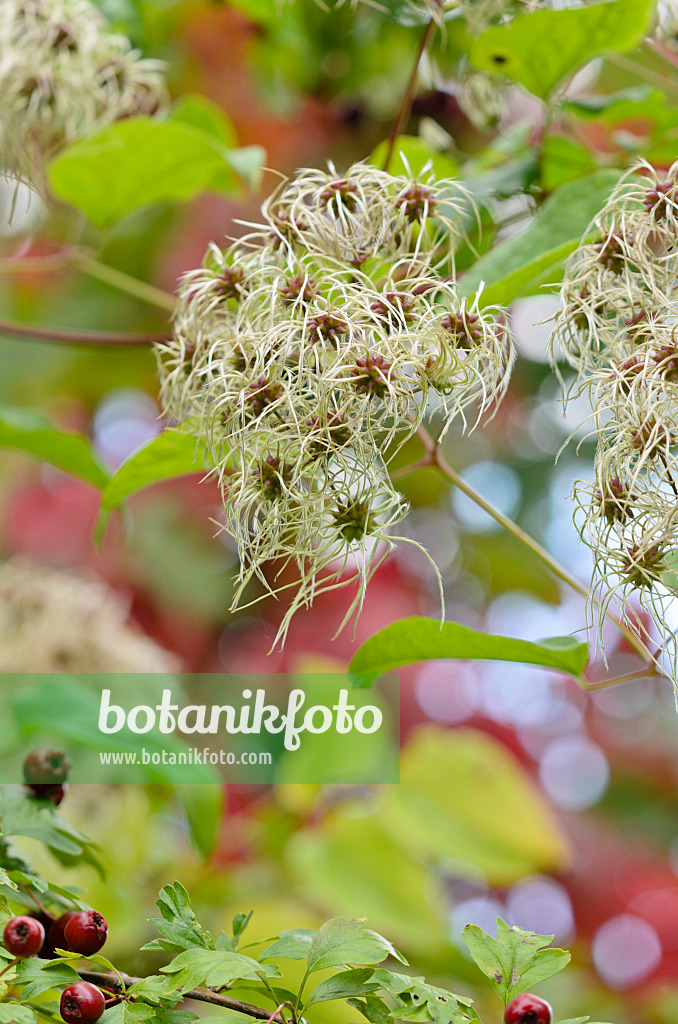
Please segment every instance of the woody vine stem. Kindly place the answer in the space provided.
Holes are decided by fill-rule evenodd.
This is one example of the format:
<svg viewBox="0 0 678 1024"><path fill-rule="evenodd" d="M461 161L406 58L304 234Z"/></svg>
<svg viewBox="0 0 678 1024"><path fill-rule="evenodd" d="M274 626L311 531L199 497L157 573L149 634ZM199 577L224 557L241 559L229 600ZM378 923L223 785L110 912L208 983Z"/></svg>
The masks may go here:
<svg viewBox="0 0 678 1024"><path fill-rule="evenodd" d="M185 992L183 998L206 1003L239 1012L255 1019L276 1024L285 1024L280 1007L272 1014L261 1008L207 988L198 988ZM85 970L78 970L78 974L82 979L98 986L111 990L123 999L126 988L144 979L121 974L119 978L112 977L107 974Z"/></svg>

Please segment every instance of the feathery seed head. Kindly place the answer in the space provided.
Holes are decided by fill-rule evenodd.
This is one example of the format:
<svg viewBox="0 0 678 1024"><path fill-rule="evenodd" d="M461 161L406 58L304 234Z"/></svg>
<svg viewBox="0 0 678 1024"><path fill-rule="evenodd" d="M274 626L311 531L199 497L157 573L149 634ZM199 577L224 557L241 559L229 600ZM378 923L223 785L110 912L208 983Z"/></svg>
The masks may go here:
<svg viewBox="0 0 678 1024"><path fill-rule="evenodd" d="M262 220L224 250L211 246L204 267L187 275L180 290L173 341L158 348L164 410L193 431L211 455L224 498L224 526L234 537L242 559L234 606L253 600L250 588L255 579L265 596L288 586L296 588L277 637L283 639L293 614L320 593L356 582L360 585L347 617L360 610L368 580L394 544L391 532L408 508L389 480L387 463L428 413L442 418L443 430L475 404L478 418L497 404L507 388L513 357L512 340L502 310L478 307L458 297L454 271L454 250L465 239L464 224L474 207L461 184L436 180L427 168L417 176L392 174L358 163L340 175L335 168L301 170L262 204ZM293 574L294 583L276 584L282 573Z"/></svg>
<svg viewBox="0 0 678 1024"><path fill-rule="evenodd" d="M42 0L38 3L29 3L24 0L4 0L0 6L0 90L3 100L0 116L0 151L6 172L29 181L42 189L45 164L67 145L115 121L128 116L156 113L167 101L160 62L141 59L125 37L113 33L95 5L87 0Z"/></svg>

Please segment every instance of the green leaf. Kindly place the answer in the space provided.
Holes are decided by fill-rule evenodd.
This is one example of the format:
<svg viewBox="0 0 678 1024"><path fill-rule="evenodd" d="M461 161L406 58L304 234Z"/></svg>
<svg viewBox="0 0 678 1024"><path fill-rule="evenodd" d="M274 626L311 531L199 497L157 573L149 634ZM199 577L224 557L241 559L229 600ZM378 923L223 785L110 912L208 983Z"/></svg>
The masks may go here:
<svg viewBox="0 0 678 1024"><path fill-rule="evenodd" d="M345 999L373 993L379 986L369 980L375 971L372 967L343 971L321 982L310 994L304 1002L305 1009L316 1003L340 999Z"/></svg>
<svg viewBox="0 0 678 1024"><path fill-rule="evenodd" d="M244 932L248 926L253 914L253 909L246 913L242 912L235 915L233 919L232 926L233 935L234 939L238 939Z"/></svg>
<svg viewBox="0 0 678 1024"><path fill-rule="evenodd" d="M553 941L554 935L541 935L515 927L497 918L497 939L492 938L476 925L468 925L464 928L462 936L474 960L483 973L489 978L493 988L506 1004L516 995L529 991L538 983L555 975L569 963L572 955L567 951L556 948L545 948Z"/></svg>
<svg viewBox="0 0 678 1024"><path fill-rule="evenodd" d="M0 885L5 885L9 887L14 890L18 890L18 886L12 879L5 869L0 868Z"/></svg>
<svg viewBox="0 0 678 1024"><path fill-rule="evenodd" d="M21 995L24 1000L31 1000L49 990L61 985L74 983L81 980L75 969L68 964L63 962L52 963L36 958L29 958L21 961L17 969L17 984L25 985Z"/></svg>
<svg viewBox="0 0 678 1024"><path fill-rule="evenodd" d="M349 663L349 675L355 687L370 687L377 677L394 669L421 661L447 659L470 659L517 662L541 666L569 674L580 679L587 662L588 654L586 645L571 637L553 637L536 642L484 633L454 622L440 623L436 620L416 616L394 622L369 638L358 650Z"/></svg>
<svg viewBox="0 0 678 1024"><path fill-rule="evenodd" d="M20 1005L15 1002L7 1002L5 1003L0 1003L0 1024L34 1024L37 1020L37 1013L33 1008Z"/></svg>
<svg viewBox="0 0 678 1024"><path fill-rule="evenodd" d="M381 998L373 995L368 995L364 1000L351 998L347 1000L349 1004L358 1009L371 1024L392 1024L393 1019L389 1008Z"/></svg>
<svg viewBox="0 0 678 1024"><path fill-rule="evenodd" d="M363 919L352 919L337 917L329 920L321 926L312 942L307 959L307 965L309 973L329 967L338 966L348 963L365 964L379 964L389 956L393 956L402 962L407 963L390 942L377 933L367 928Z"/></svg>
<svg viewBox="0 0 678 1024"><path fill-rule="evenodd" d="M573 1018L557 1022L557 1024L587 1024L588 1021L591 1024L602 1024L602 1022L592 1022L589 1016L585 1016L583 1017Z"/></svg>
<svg viewBox="0 0 678 1024"><path fill-rule="evenodd" d="M134 1004L127 1002L123 1002L106 1010L102 1017L100 1018L101 1024L137 1024L137 1022L156 1021L157 1017L155 1009L149 1006L142 1004Z"/></svg>
<svg viewBox="0 0 678 1024"><path fill-rule="evenodd" d="M557 284L561 277L561 270L567 258L577 246L619 178L619 170L603 169L578 180L561 185L546 201L534 219L523 232L504 241L476 262L461 280L459 290L461 295L470 296L476 293L483 281L485 286L480 298L480 305L500 304L507 305L518 297L536 294L544 284Z"/></svg>
<svg viewBox="0 0 678 1024"><path fill-rule="evenodd" d="M225 799L225 791L223 786L207 783L202 785L191 784L175 786L175 793L183 807L194 844L203 858L206 858L213 852L219 837Z"/></svg>
<svg viewBox="0 0 678 1024"><path fill-rule="evenodd" d="M168 991L171 987L170 979L161 975L150 975L134 983L127 988L129 993L142 999L153 1006L167 1006L172 1007L184 999L180 993L173 991Z"/></svg>
<svg viewBox="0 0 678 1024"><path fill-rule="evenodd" d="M418 175L429 162L437 179L457 178L459 169L455 161L447 154L434 149L426 140L418 136L409 136L405 135L399 137L395 149L392 173L397 174L408 168L413 176ZM377 167L383 166L389 147L389 140L384 140L374 149L367 162Z"/></svg>
<svg viewBox="0 0 678 1024"><path fill-rule="evenodd" d="M567 10L544 9L516 16L507 23L491 28L478 38L470 49L470 61L477 69L494 71L522 84L532 93L546 99L554 88L577 69L595 57L612 52L625 52L633 49L641 42L647 31L655 0L606 0L586 6Z"/></svg>
<svg viewBox="0 0 678 1024"><path fill-rule="evenodd" d="M131 213L159 203L188 200L210 189L232 191L235 181L229 170L231 153L212 136L180 120L157 121L145 116L120 121L66 148L51 164L48 171L50 186L54 194L84 212L92 223L101 228L111 225Z"/></svg>
<svg viewBox="0 0 678 1024"><path fill-rule="evenodd" d="M109 475L98 459L89 442L83 435L73 432L64 432L56 429L41 414L30 409L2 406L0 410L0 446L12 448L34 456L90 484L100 491L107 485Z"/></svg>
<svg viewBox="0 0 678 1024"><path fill-rule="evenodd" d="M596 161L589 149L576 143L567 137L555 134L547 136L542 146L541 179L542 187L549 193L553 191L559 186L566 182L578 179L596 170Z"/></svg>
<svg viewBox="0 0 678 1024"><path fill-rule="evenodd" d="M432 957L445 946L449 926L442 912L445 896L442 884L426 864L408 854L398 833L394 837L385 831L382 814L360 816L359 808L349 804L344 807L338 806L325 814L320 822L299 831L289 840L285 852L286 867L295 879L298 894L329 913L338 912L346 916L366 914L381 932L394 936L394 940L418 951L419 955ZM387 791L398 790L397 785Z"/></svg>
<svg viewBox="0 0 678 1024"><path fill-rule="evenodd" d="M35 732L47 734L52 742L57 739L69 741L75 745L74 755L89 750L97 752L104 750L138 752L145 748L147 752L171 751L176 754L187 752L186 744L172 736L158 737L150 734L104 735L97 729L101 696L101 677L94 676L58 674L51 675L17 676L5 673L4 688L0 693L0 713L6 709L12 713L22 733L26 735ZM215 767L205 764L149 764L143 768L149 781L171 784L220 784L220 779ZM175 687L181 686L176 676L156 674L151 677L129 673L118 677L118 684L130 697L138 693L138 685L152 686L160 694L163 685L169 682Z"/></svg>
<svg viewBox="0 0 678 1024"><path fill-rule="evenodd" d="M134 493L160 481L203 471L211 468L206 452L196 438L180 428L169 428L145 444L120 466L103 490L98 521L95 527L95 540L100 543L110 514Z"/></svg>
<svg viewBox="0 0 678 1024"><path fill-rule="evenodd" d="M281 958L297 960L306 959L309 954L310 947L317 933L313 930L305 929L293 929L280 932L280 938L258 956L260 960L275 958Z"/></svg>
<svg viewBox="0 0 678 1024"><path fill-rule="evenodd" d="M486 876L490 885L507 886L530 873L564 870L569 864L569 849L544 798L514 755L495 739L475 729L457 728L453 732L435 725L420 726L402 749L400 784L389 789L379 814L380 824L413 860L433 865L448 862L471 865ZM516 807L520 807L520 827L516 826Z"/></svg>
<svg viewBox="0 0 678 1024"><path fill-rule="evenodd" d="M171 989L177 991L186 991L204 985L220 988L240 979L258 979L262 973L268 977L280 977L280 972L273 965L264 965L245 955L229 951L201 949L187 949L172 960L170 964L160 969L162 973L171 974Z"/></svg>
<svg viewBox="0 0 678 1024"><path fill-rule="evenodd" d="M237 135L233 124L220 106L201 94L185 94L173 105L171 113L171 121L188 125L215 139L226 147L237 147Z"/></svg>
<svg viewBox="0 0 678 1024"><path fill-rule="evenodd" d="M145 944L144 949L162 949L172 952L181 952L190 948L201 948L214 950L215 944L212 935L199 924L191 907L189 894L183 885L177 881L172 885L168 884L162 888L156 901L162 915L160 919L150 919L150 923L154 925L163 938Z"/></svg>
<svg viewBox="0 0 678 1024"><path fill-rule="evenodd" d="M372 976L396 1003L392 1016L406 1021L431 1022L438 1024L465 1024L469 1021L479 1021L478 1017L472 1006L473 1001L469 998L455 995L449 991L427 983L424 978L397 974L379 968Z"/></svg>
<svg viewBox="0 0 678 1024"><path fill-rule="evenodd" d="M89 849L91 857L92 843L58 814L54 808L41 801L27 800L19 788L10 786L0 786L0 830L3 836L23 836L35 839L45 844L54 852L59 851L75 857L82 857Z"/></svg>

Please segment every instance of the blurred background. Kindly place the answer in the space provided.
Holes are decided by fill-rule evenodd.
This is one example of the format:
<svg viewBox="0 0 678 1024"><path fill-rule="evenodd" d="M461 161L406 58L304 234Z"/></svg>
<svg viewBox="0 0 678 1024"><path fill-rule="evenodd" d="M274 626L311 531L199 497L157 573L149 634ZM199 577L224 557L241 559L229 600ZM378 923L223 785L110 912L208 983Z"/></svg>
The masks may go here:
<svg viewBox="0 0 678 1024"><path fill-rule="evenodd" d="M218 846L206 861L194 851L179 809L162 788L73 786L64 813L101 843L110 872L107 882L80 868L90 900L111 922L110 956L133 974L156 965L152 954L129 954L152 934L144 923L160 885L178 876L194 896L196 911L208 928L226 927L235 912L254 908L253 937L316 924L334 914L365 916L401 948L417 972L476 998L488 1021L499 1017L459 939L462 926L472 921L493 932L497 915L573 948L573 966L542 987L560 1019L585 1014L623 1024L675 1022L678 1012L678 728L671 685L649 678L590 696L569 679L528 666L431 661L401 672L402 797L378 787L229 786ZM240 232L282 171L366 158L390 130L418 37L406 18L386 20L368 6L327 11L310 0L297 0L280 11L261 0L220 3L162 0L106 0L99 5L148 55L167 59L172 94L202 91L232 119L240 144L265 146L267 166L260 195L204 196L189 205L158 207L129 217L101 239L101 260L173 292L181 274L199 265L208 243ZM218 489L198 474L153 487L131 499L128 517L111 521L101 552L91 542L100 498L88 485L15 453L0 453L0 555L104 580L115 591L131 623L167 652L172 663L189 672L283 672L343 668L358 645L377 630L406 615L437 615L437 586L425 558L404 544L376 574L357 627L332 640L345 608L329 595L294 618L285 650L268 653L283 611L273 599L235 615L228 614L237 552L214 524L221 512ZM564 404L545 349L556 298L544 295L516 301L510 313L520 357L508 396L489 425L466 436L450 431L443 447L453 467L588 584L592 564L572 525L571 485L590 473L593 443L578 426L585 414ZM478 508L426 469L399 480L412 508L402 532L425 545L442 571L448 619L530 639L585 630L586 608ZM2 337L0 341L0 401L41 410L61 426L89 434L103 463L113 469L162 429L152 352L88 349ZM475 100L479 83L460 78L454 32L425 67L410 126L457 160L510 177L520 167L529 182L531 141L544 129L542 108L516 87L504 88L495 112ZM121 331L164 331L164 315L68 268L0 274L0 314L9 320ZM678 76L662 71L668 90L658 88L652 50L634 55L635 68L597 61L570 88L637 89L636 107L573 119L565 128L574 151L584 138L595 165L624 167L661 123L669 129ZM11 188L0 193L0 257L50 257L67 238L68 221L21 197L10 224ZM485 244L521 229L535 208L529 193L506 200L498 188L484 210ZM630 651L610 632L606 653L614 675L636 667ZM550 164L550 174L574 180L581 169L572 151ZM421 455L414 440L398 458L403 465ZM345 1024L346 1011L325 1010L327 1024Z"/></svg>

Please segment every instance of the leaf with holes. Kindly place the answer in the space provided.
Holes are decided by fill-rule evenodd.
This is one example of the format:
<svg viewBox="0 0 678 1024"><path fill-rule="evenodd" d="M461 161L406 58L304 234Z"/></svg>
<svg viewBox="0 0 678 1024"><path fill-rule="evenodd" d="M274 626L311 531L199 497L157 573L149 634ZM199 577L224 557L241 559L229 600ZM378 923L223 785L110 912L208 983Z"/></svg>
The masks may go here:
<svg viewBox="0 0 678 1024"><path fill-rule="evenodd" d="M624 52L634 49L645 37L655 0L604 0L599 3L565 10L543 9L517 16L506 23L489 29L478 38L471 48L470 61L477 69L494 71L520 83L533 94L545 99L562 82L584 64L596 57L610 52Z"/></svg>
<svg viewBox="0 0 678 1024"><path fill-rule="evenodd" d="M466 1024L479 1019L472 1005L473 1001L466 997L458 996L442 988L426 983L425 978L396 974L383 969L377 969L371 978L397 1002L392 1016L406 1021L439 1024Z"/></svg>
<svg viewBox="0 0 678 1024"><path fill-rule="evenodd" d="M569 963L571 956L570 952L557 948L547 948L553 940L554 935L541 935L515 927L497 918L497 939L492 938L476 925L468 925L464 928L462 936L474 960L483 973L490 979L493 988L506 1004L516 995L530 991L534 985L558 973Z"/></svg>

